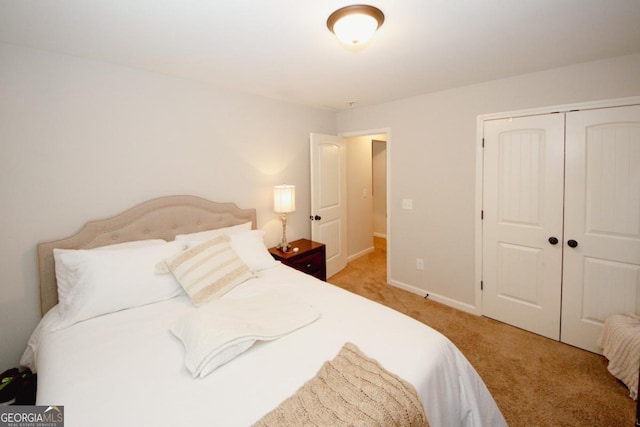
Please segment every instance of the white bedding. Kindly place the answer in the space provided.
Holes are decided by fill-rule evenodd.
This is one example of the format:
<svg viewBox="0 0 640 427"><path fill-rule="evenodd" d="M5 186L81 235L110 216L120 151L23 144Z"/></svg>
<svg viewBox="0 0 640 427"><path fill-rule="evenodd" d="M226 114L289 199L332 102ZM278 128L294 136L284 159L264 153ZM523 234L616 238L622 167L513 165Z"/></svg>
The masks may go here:
<svg viewBox="0 0 640 427"><path fill-rule="evenodd" d="M385 368L414 385L424 405L431 426L502 426L506 424L492 397L471 365L450 341L438 332L402 314L280 264L262 271L259 278L250 279L223 296L222 300L250 297L274 291L290 293L292 297L317 309L322 317L311 324L273 341L257 342L249 349L203 378L194 378L185 366L185 351L183 345L169 330L175 321L196 310L186 295L163 301L94 318L55 332L49 331L57 315L57 306L47 314L32 337L33 358L29 348L22 360L38 373L37 405L65 405L65 426L173 426L182 425L249 426L290 396L306 381L314 376L324 361L332 359L346 342L353 342L368 356L375 359Z"/></svg>

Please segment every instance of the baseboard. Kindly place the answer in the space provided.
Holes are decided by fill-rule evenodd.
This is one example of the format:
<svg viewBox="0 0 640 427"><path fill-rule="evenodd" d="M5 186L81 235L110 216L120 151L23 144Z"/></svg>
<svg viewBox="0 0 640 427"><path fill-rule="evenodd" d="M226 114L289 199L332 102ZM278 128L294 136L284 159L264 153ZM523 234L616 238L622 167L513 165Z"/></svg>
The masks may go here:
<svg viewBox="0 0 640 427"><path fill-rule="evenodd" d="M347 257L347 262L350 262L354 260L370 253L374 252L375 248L373 246L353 255Z"/></svg>
<svg viewBox="0 0 640 427"><path fill-rule="evenodd" d="M428 294L428 299L432 300L457 309L476 315L480 315L482 314L478 308L470 304L465 303L446 297L432 293L426 290L397 281L391 280L390 285L424 297Z"/></svg>
<svg viewBox="0 0 640 427"><path fill-rule="evenodd" d="M374 232L373 235L375 237L383 238L385 239L387 238L387 234L380 233L378 232Z"/></svg>

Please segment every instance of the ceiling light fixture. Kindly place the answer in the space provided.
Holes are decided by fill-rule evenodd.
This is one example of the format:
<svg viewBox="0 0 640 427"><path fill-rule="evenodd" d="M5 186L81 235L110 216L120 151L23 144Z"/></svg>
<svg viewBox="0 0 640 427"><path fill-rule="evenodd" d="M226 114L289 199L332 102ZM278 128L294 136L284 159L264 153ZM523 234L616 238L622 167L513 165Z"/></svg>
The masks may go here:
<svg viewBox="0 0 640 427"><path fill-rule="evenodd" d="M367 43L375 33L375 31L384 23L384 15L382 11L375 7L368 5L359 4L343 7L333 12L329 17L327 21L327 26L336 36L342 43L348 46L360 46Z"/></svg>

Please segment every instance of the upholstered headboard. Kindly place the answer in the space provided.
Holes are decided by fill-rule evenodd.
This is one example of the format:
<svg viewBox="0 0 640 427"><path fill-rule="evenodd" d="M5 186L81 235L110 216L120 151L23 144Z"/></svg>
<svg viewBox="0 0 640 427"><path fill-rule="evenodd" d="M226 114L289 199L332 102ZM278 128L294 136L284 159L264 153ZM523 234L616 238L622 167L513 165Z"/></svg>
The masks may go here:
<svg viewBox="0 0 640 427"><path fill-rule="evenodd" d="M59 240L38 244L38 256L41 298L41 311L43 315L57 304L58 300L53 249L89 249L106 245L131 241L158 238L172 241L176 235L231 226L252 221L252 228L256 230L256 209L241 209L233 203L218 203L194 196L183 195L157 198L138 205L110 218L88 222L75 235Z"/></svg>

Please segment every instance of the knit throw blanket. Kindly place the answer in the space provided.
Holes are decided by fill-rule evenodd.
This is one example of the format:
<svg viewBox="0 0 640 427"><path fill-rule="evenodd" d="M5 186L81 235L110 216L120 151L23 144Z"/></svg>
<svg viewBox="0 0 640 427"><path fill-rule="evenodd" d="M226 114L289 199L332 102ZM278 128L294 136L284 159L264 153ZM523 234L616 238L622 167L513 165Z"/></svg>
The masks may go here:
<svg viewBox="0 0 640 427"><path fill-rule="evenodd" d="M387 371L374 359L369 358L351 343L346 343L332 361L325 362L316 375L276 408L267 414L253 426L259 427L290 426L415 426L423 427L428 425L422 404L413 386L397 376Z"/></svg>
<svg viewBox="0 0 640 427"><path fill-rule="evenodd" d="M640 346L640 316L630 313L623 315L611 315L606 320L601 334L596 343L603 348L603 354L609 360L608 371L626 385L630 392L630 397L635 400L638 400L639 382Z"/></svg>

